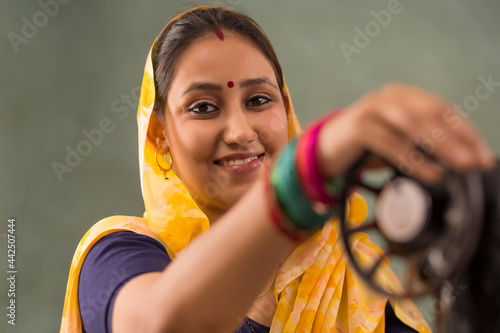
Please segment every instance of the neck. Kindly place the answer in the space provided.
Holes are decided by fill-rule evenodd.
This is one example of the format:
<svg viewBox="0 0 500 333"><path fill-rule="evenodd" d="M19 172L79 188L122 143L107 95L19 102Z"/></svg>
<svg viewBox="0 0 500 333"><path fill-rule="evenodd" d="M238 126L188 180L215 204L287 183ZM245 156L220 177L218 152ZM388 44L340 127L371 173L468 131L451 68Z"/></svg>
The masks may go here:
<svg viewBox="0 0 500 333"><path fill-rule="evenodd" d="M208 219L210 223L210 226L213 226L220 218L222 216L227 212L227 210L217 209L207 208L202 210L204 212Z"/></svg>

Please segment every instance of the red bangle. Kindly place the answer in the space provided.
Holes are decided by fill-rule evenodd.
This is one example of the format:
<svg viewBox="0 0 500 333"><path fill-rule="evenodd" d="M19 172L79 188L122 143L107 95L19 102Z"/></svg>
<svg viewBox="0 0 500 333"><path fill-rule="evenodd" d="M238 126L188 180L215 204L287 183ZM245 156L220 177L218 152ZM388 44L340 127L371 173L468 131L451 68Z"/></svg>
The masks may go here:
<svg viewBox="0 0 500 333"><path fill-rule="evenodd" d="M307 150L310 133L309 131L304 133L302 137L298 140L296 151L295 160L299 182L305 193L308 198L312 201L318 201L316 193L316 189L309 179L309 171L307 157Z"/></svg>
<svg viewBox="0 0 500 333"><path fill-rule="evenodd" d="M328 193L325 184L325 179L321 170L317 153L320 130L327 121L340 114L340 110L335 110L311 125L297 143L294 161L295 159L296 170L300 186L309 200L312 206L316 206L321 210L327 210L337 203L337 198ZM270 177L271 172L270 168L266 168L266 178L265 189L270 217L275 227L293 241L302 242L311 236L311 233L305 231L297 228L286 216L282 210L275 193Z"/></svg>
<svg viewBox="0 0 500 333"><path fill-rule="evenodd" d="M310 125L308 129L298 143L295 159L299 179L302 187L307 196L313 202L317 202L331 206L335 204L337 199L327 192L325 185L325 180L320 167L317 153L318 149L318 141L320 131L325 123L329 120L339 115L341 110L339 109L330 113L318 121Z"/></svg>
<svg viewBox="0 0 500 333"><path fill-rule="evenodd" d="M304 241L312 235L294 227L292 223L286 218L279 205L270 180L270 170L268 167L266 170L265 184L265 188L268 206L269 213L274 226L282 233L292 240L296 242L300 243Z"/></svg>

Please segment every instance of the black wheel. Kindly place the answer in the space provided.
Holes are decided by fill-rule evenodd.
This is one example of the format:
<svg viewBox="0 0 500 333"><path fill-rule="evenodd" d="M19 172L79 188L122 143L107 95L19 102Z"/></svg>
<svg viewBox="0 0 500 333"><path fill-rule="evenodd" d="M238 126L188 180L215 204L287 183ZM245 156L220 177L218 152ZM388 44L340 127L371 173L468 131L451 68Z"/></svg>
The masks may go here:
<svg viewBox="0 0 500 333"><path fill-rule="evenodd" d="M382 186L376 187L363 181L364 166L371 153L366 153L346 174L341 196L341 210L340 223L342 237L351 265L368 284L378 291L389 296L402 297L417 297L436 291L448 277L455 275L469 263L477 248L481 234L483 219L483 186L480 172L471 172L461 175L448 171L441 182L432 186L427 186L409 177L393 166L389 166L392 176ZM361 188L374 194L376 198L375 217L355 227L346 220L346 204L349 196L355 188ZM353 241L362 231L380 235L385 250L370 266L362 265L355 255L352 246ZM377 273L382 265L387 265L391 261L403 262L402 282L402 290L386 290Z"/></svg>

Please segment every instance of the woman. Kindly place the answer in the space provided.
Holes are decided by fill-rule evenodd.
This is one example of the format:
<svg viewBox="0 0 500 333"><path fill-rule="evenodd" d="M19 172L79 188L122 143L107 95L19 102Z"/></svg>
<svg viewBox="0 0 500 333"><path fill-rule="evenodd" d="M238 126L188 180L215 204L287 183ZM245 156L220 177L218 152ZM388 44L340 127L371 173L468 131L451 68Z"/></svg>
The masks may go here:
<svg viewBox="0 0 500 333"><path fill-rule="evenodd" d="M298 140L294 140L301 132L291 103L278 60L268 39L251 19L228 10L200 7L179 15L166 26L155 42L146 63L138 112L141 183L146 210L143 218L117 216L101 220L88 231L77 248L69 276L61 332L87 332L268 332L316 332L331 331L374 332L431 331L411 301L396 301L371 292L347 266L338 234L337 220L328 220L337 206L335 194L325 190L325 183L337 179L368 149L397 166L415 169L413 176L425 182L438 181L441 172L435 159L458 171L492 166L493 155L488 146L466 121L449 112L449 105L438 97L412 87L390 85L364 96L354 104L319 121ZM445 138L430 157L417 166L407 163L416 143L433 136L437 128ZM362 223L366 214L366 205L356 193L349 200L351 223ZM364 235L356 239L355 250L368 261L379 251ZM389 287L398 288L399 284L387 265L380 271Z"/></svg>

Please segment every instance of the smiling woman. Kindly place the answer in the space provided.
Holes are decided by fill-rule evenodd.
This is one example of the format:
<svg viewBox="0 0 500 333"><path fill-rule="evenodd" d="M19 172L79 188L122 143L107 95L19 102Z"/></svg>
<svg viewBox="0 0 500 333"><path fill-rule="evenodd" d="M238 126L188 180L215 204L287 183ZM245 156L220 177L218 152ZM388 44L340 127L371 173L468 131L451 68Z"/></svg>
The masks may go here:
<svg viewBox="0 0 500 333"><path fill-rule="evenodd" d="M116 216L102 220L93 226L82 239L75 254L68 281L61 332L302 332L345 331L368 332L430 332L426 322L412 303L406 300L390 300L369 290L349 268L339 236L336 194L326 184L338 180L368 148L391 162L407 161L418 141L427 138L437 125L449 139L415 169L413 176L424 182L436 181L441 175L437 160L455 170L492 166L494 158L488 146L465 119L458 128L451 129L443 116L450 106L442 99L413 87L392 84L365 96L343 111L324 117L303 134L294 112L278 60L268 39L255 22L241 14L218 8L200 7L177 16L164 29L155 42L146 63L138 111L141 183L146 211L143 218ZM366 206L359 194L353 193L349 200L349 221L361 224L366 216ZM369 263L380 250L364 234L356 240L355 252ZM397 290L401 286L385 262L379 271L388 289ZM160 155L170 156L162 162Z"/></svg>
<svg viewBox="0 0 500 333"><path fill-rule="evenodd" d="M149 144L161 154L171 153L174 163L174 171L183 181L192 196L206 203L203 210L210 221L215 221L237 201L257 179L263 169L261 165L275 156L288 142L285 107L272 64L260 50L245 38L227 31L223 42L213 32L200 38L185 51L176 66L176 72L169 89L164 111L160 116L163 122L155 122L150 128ZM264 133L273 121L278 124L270 140L262 140L268 137ZM205 193L205 184L214 184L216 192ZM230 81L234 81L234 86L231 90L224 83ZM224 179L223 184L218 184L217 179Z"/></svg>

